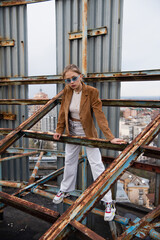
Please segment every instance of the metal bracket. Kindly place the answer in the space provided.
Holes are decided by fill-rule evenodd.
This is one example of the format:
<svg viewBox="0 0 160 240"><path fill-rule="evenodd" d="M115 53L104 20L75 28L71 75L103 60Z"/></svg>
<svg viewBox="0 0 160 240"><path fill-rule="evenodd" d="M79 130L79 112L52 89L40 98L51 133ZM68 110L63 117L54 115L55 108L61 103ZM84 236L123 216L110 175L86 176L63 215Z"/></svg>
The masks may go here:
<svg viewBox="0 0 160 240"><path fill-rule="evenodd" d="M9 40L5 39L1 39L0 42L0 47L14 47L15 45L15 40L11 39Z"/></svg>
<svg viewBox="0 0 160 240"><path fill-rule="evenodd" d="M93 29L88 29L87 34L88 32L88 37L93 37L101 35L106 35L107 33L107 27L105 27L107 26ZM78 31L80 32L74 32L68 33L69 35L69 40L81 39L82 37L82 31Z"/></svg>

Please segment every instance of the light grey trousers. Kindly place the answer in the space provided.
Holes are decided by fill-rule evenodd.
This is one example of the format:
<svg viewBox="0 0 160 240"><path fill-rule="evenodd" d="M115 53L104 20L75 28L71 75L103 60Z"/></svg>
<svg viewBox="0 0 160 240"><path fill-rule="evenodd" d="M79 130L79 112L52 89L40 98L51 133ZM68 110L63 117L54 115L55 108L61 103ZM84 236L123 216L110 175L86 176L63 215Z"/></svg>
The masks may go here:
<svg viewBox="0 0 160 240"><path fill-rule="evenodd" d="M75 190L78 162L79 154L81 147L82 146L71 144L66 144L65 149L65 162L63 179L61 183L60 190L64 192L70 192ZM94 181L104 170L105 170L105 168L102 161L101 154L99 148L94 148L86 147L86 151L88 160L90 165ZM70 135L75 136L85 136L85 134L82 126L80 122L74 121L69 120ZM109 190L102 199L102 201L108 202L112 202L112 197L111 190Z"/></svg>

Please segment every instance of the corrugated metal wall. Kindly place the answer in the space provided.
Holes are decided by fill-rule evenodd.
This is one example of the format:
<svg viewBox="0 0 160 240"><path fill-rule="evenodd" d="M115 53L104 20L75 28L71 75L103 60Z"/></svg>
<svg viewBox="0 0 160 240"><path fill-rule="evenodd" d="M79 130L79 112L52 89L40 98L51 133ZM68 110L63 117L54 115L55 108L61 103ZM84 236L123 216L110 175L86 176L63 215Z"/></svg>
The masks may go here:
<svg viewBox="0 0 160 240"><path fill-rule="evenodd" d="M25 4L20 6L6 7L0 7L0 38L5 39L11 39L15 40L15 46L11 47L0 47L0 77L9 77L26 76L28 67L27 64L27 8ZM27 180L29 174L28 162L28 158L21 159L13 160L3 163L2 168L2 173L3 179L22 180ZM4 112L9 113L16 114L16 121L6 120L0 120L0 128L14 128L20 125L28 116L27 106L9 106L0 106L0 113ZM23 86L8 86L0 87L0 98L5 99L28 99L28 86L21 85ZM28 140L22 138L13 145L15 146L24 146L28 147Z"/></svg>
<svg viewBox="0 0 160 240"><path fill-rule="evenodd" d="M88 37L88 73L100 72L101 73L113 71L120 71L121 61L121 45L122 23L123 0L88 0L88 29L92 29L106 26L109 34L93 37ZM56 25L57 47L57 74L61 74L64 67L70 63L77 64L82 70L82 39L78 39L69 41L69 33L78 31L82 31L82 0L56 0ZM120 98L120 83L100 83L96 82L98 83L89 84L99 89L100 97L102 99L115 99ZM110 128L117 138L119 134L119 109L114 107L109 107L111 108L104 107L103 110L108 120ZM103 154L116 155L111 151L103 150ZM57 89L58 93L64 86L59 84ZM102 139L103 135L98 129L99 133L99 137Z"/></svg>

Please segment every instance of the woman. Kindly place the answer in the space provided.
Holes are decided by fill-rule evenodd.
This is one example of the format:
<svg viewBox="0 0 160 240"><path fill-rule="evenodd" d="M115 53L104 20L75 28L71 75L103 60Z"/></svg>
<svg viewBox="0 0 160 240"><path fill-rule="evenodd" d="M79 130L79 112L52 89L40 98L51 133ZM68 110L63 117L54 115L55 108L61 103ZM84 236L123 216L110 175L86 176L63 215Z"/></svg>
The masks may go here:
<svg viewBox="0 0 160 240"><path fill-rule="evenodd" d="M125 142L119 138L115 138L112 133L108 126L107 120L102 110L102 104L99 98L99 93L97 89L90 86L86 85L82 82L82 75L79 69L76 65L72 64L67 66L64 70L63 75L63 79L65 79L66 85L64 89L61 106L58 118L58 122L56 132L54 135L54 139L58 141L65 129L68 135L79 136L85 136L88 138L96 138L98 137L96 129L94 125L93 116L93 112L100 128L104 134L107 140L115 144L120 144ZM75 189L78 161L80 146L72 144L66 144L65 151L65 161L64 174L63 179L61 183L60 190L53 200L54 203L57 204L63 201L63 198L68 196L70 192L75 190ZM98 148L94 148L86 147L87 157L90 164L94 180L106 169L102 163L101 154ZM111 190L109 190L102 200L106 203L106 208L104 216L104 220L108 221L112 221L115 215L115 207L112 200Z"/></svg>

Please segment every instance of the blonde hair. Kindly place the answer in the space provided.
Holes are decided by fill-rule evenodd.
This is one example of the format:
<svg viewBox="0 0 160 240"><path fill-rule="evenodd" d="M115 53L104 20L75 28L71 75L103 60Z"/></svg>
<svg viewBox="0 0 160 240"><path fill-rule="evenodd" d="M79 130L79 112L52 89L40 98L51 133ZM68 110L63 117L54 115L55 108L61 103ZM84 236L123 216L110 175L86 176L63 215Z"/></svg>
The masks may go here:
<svg viewBox="0 0 160 240"><path fill-rule="evenodd" d="M64 68L62 76L64 80L65 75L68 71L72 71L77 73L80 74L81 74L81 72L79 68L74 64L70 64L68 65Z"/></svg>

